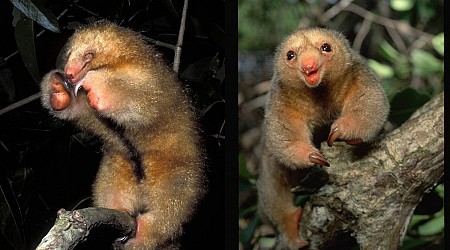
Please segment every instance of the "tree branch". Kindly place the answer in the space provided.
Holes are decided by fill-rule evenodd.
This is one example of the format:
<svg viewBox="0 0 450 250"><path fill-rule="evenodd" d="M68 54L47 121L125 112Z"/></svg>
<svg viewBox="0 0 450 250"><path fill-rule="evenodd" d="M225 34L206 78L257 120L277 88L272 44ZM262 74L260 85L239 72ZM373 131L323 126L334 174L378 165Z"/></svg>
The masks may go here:
<svg viewBox="0 0 450 250"><path fill-rule="evenodd" d="M429 191L444 174L444 109L443 105L444 95L441 93L414 113L408 121L381 140L362 147L355 147L340 143L334 144L331 149L322 143L322 151L332 166L326 169L330 179L305 205L300 230L301 238L306 239L310 242L310 249L320 249L339 245L343 235L355 238L361 249L398 249L401 245L414 210L424 194Z"/></svg>
<svg viewBox="0 0 450 250"><path fill-rule="evenodd" d="M182 15L182 17L180 22L180 26L177 43L175 46L175 54L174 59L173 70L178 74L181 57L182 47L183 45L184 35L186 24L186 20L188 4L189 0L184 0Z"/></svg>
<svg viewBox="0 0 450 250"><path fill-rule="evenodd" d="M43 239L36 249L37 250L73 249L76 245L85 240L92 229L100 226L115 229L118 236L133 236L136 231L136 223L134 219L126 213L111 209L103 208L97 208L89 207L91 208L79 209L81 210L67 211L61 208L58 212L57 218L54 225Z"/></svg>

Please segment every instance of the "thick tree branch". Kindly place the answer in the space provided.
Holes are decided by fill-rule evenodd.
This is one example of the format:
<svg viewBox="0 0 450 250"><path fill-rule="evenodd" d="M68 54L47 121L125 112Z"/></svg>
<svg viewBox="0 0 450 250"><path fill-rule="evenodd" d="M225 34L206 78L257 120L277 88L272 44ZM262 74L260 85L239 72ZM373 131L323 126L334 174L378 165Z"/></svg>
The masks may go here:
<svg viewBox="0 0 450 250"><path fill-rule="evenodd" d="M118 236L134 236L136 229L136 223L134 219L126 213L115 210L104 208L94 208L92 207L78 210L68 211L61 209L58 211L58 215L54 225L48 233L42 240L36 250L53 250L57 249L62 250L73 249L76 245L85 240L92 229L102 226L104 228L112 228L116 230Z"/></svg>
<svg viewBox="0 0 450 250"><path fill-rule="evenodd" d="M382 139L364 147L349 146L344 143L335 143L331 149L322 143L322 151L332 166L326 170L329 175L329 180L305 205L300 230L301 238L306 239L310 242L310 249L320 249L339 245L344 235L355 238L361 249L398 249L401 245L414 210L424 194L429 191L444 174L444 109L443 105L445 96L441 93L414 113L408 121Z"/></svg>

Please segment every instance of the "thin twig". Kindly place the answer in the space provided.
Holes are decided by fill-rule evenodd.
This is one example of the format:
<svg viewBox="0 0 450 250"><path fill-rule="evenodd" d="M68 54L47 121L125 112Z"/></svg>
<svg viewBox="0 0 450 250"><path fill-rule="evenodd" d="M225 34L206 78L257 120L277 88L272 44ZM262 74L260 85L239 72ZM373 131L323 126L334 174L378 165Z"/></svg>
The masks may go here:
<svg viewBox="0 0 450 250"><path fill-rule="evenodd" d="M422 31L411 26L405 23L378 15L366 10L359 6L354 4L349 4L345 10L356 14L364 18L364 19L384 26L389 35L392 39L397 49L403 53L410 51L413 45L422 47L425 44L432 39L433 35ZM419 37L408 49L407 47L399 33L399 32L404 34L411 35Z"/></svg>
<svg viewBox="0 0 450 250"><path fill-rule="evenodd" d="M394 43L401 53L405 53L407 49L405 43L404 43L402 38L401 37L398 33L396 29L391 27L386 27L386 29L388 33L392 39Z"/></svg>
<svg viewBox="0 0 450 250"><path fill-rule="evenodd" d="M328 10L323 14L321 19L322 23L325 23L332 19L334 17L341 12L350 4L355 0L343 0L341 1Z"/></svg>
<svg viewBox="0 0 450 250"><path fill-rule="evenodd" d="M91 15L92 15L98 19L106 19L93 12L89 10L75 2L73 3L72 4L72 5L86 12Z"/></svg>
<svg viewBox="0 0 450 250"><path fill-rule="evenodd" d="M423 41L427 42L434 36L430 34L415 28L405 23L382 16L376 14L372 12L366 10L358 5L352 3L352 0L343 0L338 3L331 8L322 15L321 20L322 23L326 23L338 14L343 11L351 12L364 18L365 22L369 21L380 25L384 26L398 49L403 52L411 50L411 47L407 49L405 44L400 36L399 32L404 34L413 35L420 38L422 40L415 45L422 44ZM358 44L361 40L357 40L358 43L355 42L354 48L357 48Z"/></svg>
<svg viewBox="0 0 450 250"><path fill-rule="evenodd" d="M413 34L416 36L420 36L424 35L429 37L431 39L432 35L415 28L405 23L385 17L378 15L366 10L363 8L357 5L353 4L349 4L343 11L348 11L358 15L364 18L366 18L375 23L382 25L386 27L391 27L396 29L397 30L402 33Z"/></svg>
<svg viewBox="0 0 450 250"><path fill-rule="evenodd" d="M359 52L362 45L362 43L370 30L370 29L372 22L371 23L368 19L364 19L363 23L356 36L353 43L353 48Z"/></svg>
<svg viewBox="0 0 450 250"><path fill-rule="evenodd" d="M154 46L159 46L168 48L175 51L176 49L175 45L167 43L162 42L158 40L148 37L144 37L144 40L148 41L150 43L156 45Z"/></svg>
<svg viewBox="0 0 450 250"><path fill-rule="evenodd" d="M0 110L0 116L8 112L20 107L33 101L39 99L40 95L40 92L38 92L26 98L12 104Z"/></svg>
<svg viewBox="0 0 450 250"><path fill-rule="evenodd" d="M177 44L176 45L174 62L173 66L173 70L178 73L180 62L181 55L183 42L184 34L186 23L186 19L188 4L189 0L185 0L184 3L183 9L182 16L178 38Z"/></svg>
<svg viewBox="0 0 450 250"><path fill-rule="evenodd" d="M5 61L7 61L12 57L19 53L19 51L17 50L10 55L4 58Z"/></svg>
<svg viewBox="0 0 450 250"><path fill-rule="evenodd" d="M408 48L407 51L410 52L414 50L414 49L421 48L430 40L428 36L421 36L413 42Z"/></svg>

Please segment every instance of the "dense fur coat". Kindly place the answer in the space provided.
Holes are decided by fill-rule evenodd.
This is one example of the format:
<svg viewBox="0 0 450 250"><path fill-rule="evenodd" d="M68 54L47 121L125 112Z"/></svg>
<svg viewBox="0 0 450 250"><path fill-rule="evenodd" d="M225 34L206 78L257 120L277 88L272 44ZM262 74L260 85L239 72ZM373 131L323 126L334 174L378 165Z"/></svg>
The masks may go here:
<svg viewBox="0 0 450 250"><path fill-rule="evenodd" d="M274 74L266 105L263 133L263 150L258 182L259 210L280 232L280 248L296 249L305 246L307 242L299 239L297 226L301 216L301 209L292 204L294 196L289 190L299 183L297 170L315 165L330 166L325 158L313 144L312 140L317 127L330 126L328 141L330 147L337 138L351 144L356 144L369 141L375 137L386 121L389 111L389 104L379 80L366 64L363 58L351 48L347 40L338 32L320 28L308 28L295 31L283 41L276 51L274 61Z"/></svg>
<svg viewBox="0 0 450 250"><path fill-rule="evenodd" d="M98 22L77 30L67 43L62 67L50 72L41 80L42 104L55 117L72 122L80 128L101 138L104 144L104 153L93 189L94 206L112 208L129 213L136 218L138 225L137 234L125 243L125 249L153 249L177 245L173 242L182 231L182 226L192 215L200 198L204 192L203 159L203 151L200 147L196 119L189 100L183 92L175 74L156 54L153 48L146 44L140 34L108 22Z"/></svg>

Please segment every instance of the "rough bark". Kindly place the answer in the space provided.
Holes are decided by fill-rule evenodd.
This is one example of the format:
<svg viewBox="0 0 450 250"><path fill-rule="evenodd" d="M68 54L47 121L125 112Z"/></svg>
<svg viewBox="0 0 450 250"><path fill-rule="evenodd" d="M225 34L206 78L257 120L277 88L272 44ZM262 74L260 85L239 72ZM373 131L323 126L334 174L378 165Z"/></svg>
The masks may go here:
<svg viewBox="0 0 450 250"><path fill-rule="evenodd" d="M68 211L61 209L58 211L58 215L54 225L43 239L36 249L37 250L55 250L57 249L62 250L73 249L75 246L84 241L92 229L101 226L115 229L118 236L131 236L135 234L136 228L136 223L134 219L126 213L115 210L104 208L94 208L92 207L78 210Z"/></svg>
<svg viewBox="0 0 450 250"><path fill-rule="evenodd" d="M306 239L310 242L310 249L329 249L339 245L343 238L355 238L361 249L398 249L401 245L414 210L424 194L429 191L444 174L444 94L442 93L415 112L408 121L382 139L377 141L366 147L350 146L343 143L335 143L331 149L323 143L321 149L331 166L325 170L329 175L329 181L305 204L300 229L301 238Z"/></svg>

